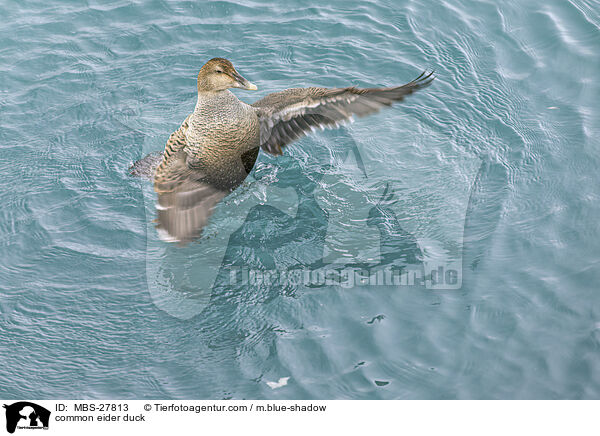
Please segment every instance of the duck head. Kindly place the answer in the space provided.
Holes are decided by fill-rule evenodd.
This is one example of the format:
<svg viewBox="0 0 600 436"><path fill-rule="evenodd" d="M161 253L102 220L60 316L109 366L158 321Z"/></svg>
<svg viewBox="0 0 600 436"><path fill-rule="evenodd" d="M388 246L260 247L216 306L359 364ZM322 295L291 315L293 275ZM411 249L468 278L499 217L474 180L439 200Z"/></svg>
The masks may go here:
<svg viewBox="0 0 600 436"><path fill-rule="evenodd" d="M229 60L222 58L213 58L206 63L201 69L198 75L198 92L216 92L225 90L231 88L239 88L247 90L257 90L256 85L252 84L238 73Z"/></svg>

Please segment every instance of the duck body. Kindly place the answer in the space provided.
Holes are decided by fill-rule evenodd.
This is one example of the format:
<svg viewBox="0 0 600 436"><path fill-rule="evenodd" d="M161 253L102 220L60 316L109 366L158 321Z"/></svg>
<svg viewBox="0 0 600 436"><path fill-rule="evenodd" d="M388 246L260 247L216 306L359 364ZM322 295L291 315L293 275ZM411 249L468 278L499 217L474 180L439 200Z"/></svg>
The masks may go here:
<svg viewBox="0 0 600 436"><path fill-rule="evenodd" d="M254 162L248 167L247 157L250 151L255 150L258 156L259 138L259 121L255 110L249 105L241 101L228 90L207 94L200 94L194 111L191 115L188 122L189 126L186 133L186 143L185 152L197 160L197 168L206 173L206 178L225 189L233 189L241 184L253 167Z"/></svg>
<svg viewBox="0 0 600 436"><path fill-rule="evenodd" d="M422 74L414 80L402 86L386 88L294 88L270 94L250 105L239 100L229 89L236 88L256 90L256 86L244 79L227 59L213 58L205 64L198 75L198 98L194 110L170 136L158 164L155 153L139 161L131 168L132 174L138 174L141 169L151 169L158 200L156 207L158 216L157 229L162 240L183 244L197 239L206 225L216 204L242 183L252 169L260 150L275 155L282 155L282 148L316 128L335 127L355 116L361 117L378 111L429 85L433 79L432 74Z"/></svg>
<svg viewBox="0 0 600 436"><path fill-rule="evenodd" d="M228 90L221 90L216 92L199 92L194 112L188 116L180 128L171 137L167 143L161 162L156 169L154 177L154 187L159 196L157 207L159 219L157 228L162 239L171 242L186 243L200 236L201 229L205 226L215 204L241 184L252 170L259 152L259 121L255 109L238 99Z"/></svg>

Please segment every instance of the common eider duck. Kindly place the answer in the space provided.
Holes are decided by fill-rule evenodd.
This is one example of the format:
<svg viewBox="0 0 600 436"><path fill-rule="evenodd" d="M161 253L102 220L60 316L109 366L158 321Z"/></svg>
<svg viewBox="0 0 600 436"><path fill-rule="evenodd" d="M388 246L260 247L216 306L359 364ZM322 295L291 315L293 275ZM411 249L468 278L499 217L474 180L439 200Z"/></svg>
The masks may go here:
<svg viewBox="0 0 600 436"><path fill-rule="evenodd" d="M416 91L427 87L434 80L433 73L423 73L412 81L402 86L382 88L294 88L270 94L252 104L241 102L229 89L257 90L256 86L240 75L228 59L212 58L201 68L197 78L198 97L195 109L169 138L161 158L150 155L132 166L131 173L151 171L157 196L157 229L162 240L184 244L199 238L216 204L241 184L252 170L260 150L275 155L282 155L282 148L316 128L333 128L355 116L361 117L374 113Z"/></svg>

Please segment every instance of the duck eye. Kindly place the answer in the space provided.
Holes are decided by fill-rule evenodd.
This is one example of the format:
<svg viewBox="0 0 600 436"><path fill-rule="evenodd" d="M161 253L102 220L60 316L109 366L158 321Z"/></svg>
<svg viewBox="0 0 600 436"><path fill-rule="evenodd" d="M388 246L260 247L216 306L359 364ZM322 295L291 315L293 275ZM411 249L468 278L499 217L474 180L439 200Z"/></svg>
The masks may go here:
<svg viewBox="0 0 600 436"><path fill-rule="evenodd" d="M216 70L216 73L223 73L223 71L221 70Z"/></svg>

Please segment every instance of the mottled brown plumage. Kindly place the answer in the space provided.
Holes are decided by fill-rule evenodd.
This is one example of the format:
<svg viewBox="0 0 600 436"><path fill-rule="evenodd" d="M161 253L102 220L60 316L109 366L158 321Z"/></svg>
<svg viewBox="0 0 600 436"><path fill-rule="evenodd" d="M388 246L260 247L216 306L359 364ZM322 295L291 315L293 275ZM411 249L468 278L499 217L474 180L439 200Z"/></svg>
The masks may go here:
<svg viewBox="0 0 600 436"><path fill-rule="evenodd" d="M164 240L185 243L199 237L215 206L220 200L242 183L254 165L260 148L271 154L281 154L283 147L318 127L334 127L356 115L361 117L375 112L430 84L433 79L432 73L422 74L416 79L400 87L359 89L354 87L342 88L294 88L271 94L249 106L230 93L229 88L256 90L255 86L242 77L227 59L213 58L203 66L198 75L198 100L194 110L168 140L160 162L157 166L145 159L134 165L134 171L144 168L154 168L154 188L158 195L158 230Z"/></svg>

